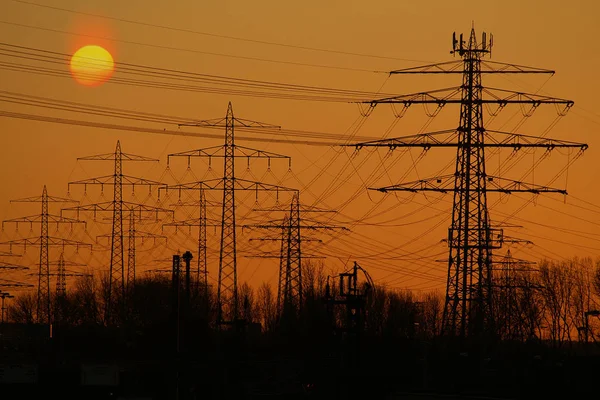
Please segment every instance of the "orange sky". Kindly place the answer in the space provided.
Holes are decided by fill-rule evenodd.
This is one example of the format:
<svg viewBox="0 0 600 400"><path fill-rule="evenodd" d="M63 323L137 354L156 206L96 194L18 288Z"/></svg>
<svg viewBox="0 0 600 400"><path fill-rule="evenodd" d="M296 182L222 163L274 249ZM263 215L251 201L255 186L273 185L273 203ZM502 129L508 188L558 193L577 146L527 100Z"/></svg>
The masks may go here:
<svg viewBox="0 0 600 400"><path fill-rule="evenodd" d="M520 209L510 223L524 227L507 230L507 234L534 241L535 246L512 246L510 252L521 258L600 256L600 208L597 184L600 113L595 97L600 90L596 74L600 67L600 5L595 1L505 1L501 2L457 1L404 2L392 1L307 1L299 3L272 1L203 2L107 1L52 1L52 6L81 12L74 13L5 0L0 21L1 42L71 54L84 44L103 45L118 62L255 80L399 94L459 85L459 77L389 77L383 71L452 59L450 53L452 31L468 33L473 20L479 35L481 29L494 34L493 60L552 69L558 72L552 78L523 76L484 80L488 85L573 99L576 105L547 136L590 144L589 150L552 184L568 189L570 196L541 196L521 209L533 196L519 193L511 198L489 194L491 220L498 221ZM287 163L275 161L265 179L301 189L301 202L336 209L355 196L333 220L351 227L352 233L336 240L324 233L327 248L306 244L305 253L329 255L323 262L334 270L356 259L376 280L394 287L424 290L445 287L446 264L434 261L448 256L443 242L450 220L451 195L384 195L364 191L364 185L378 187L435 175L454 158L453 151L431 149L412 171L413 160L419 159L419 151L392 153L363 151L351 159L352 151L322 146L237 141L241 145L291 155L293 173L287 173ZM5 219L40 212L35 206L8 203L10 199L38 195L45 183L52 195L66 196L68 181L112 173L110 163L76 162L77 157L113 151L118 138L124 151L161 159L158 165L129 167L124 172L158 180L166 169L166 154L221 144L220 140L118 131L0 118L3 142L0 151L0 218ZM94 88L80 86L72 79L0 69L0 90L143 112L203 119L223 117L230 100L238 117L271 123L290 129L345 134L361 114L355 104L285 100L135 87L110 82ZM239 280L276 282L277 269L274 261L245 258L255 244L247 240L254 234L239 232ZM177 126L102 118L66 112L55 112L2 101L1 110L172 130ZM395 119L390 107L377 107L356 135L380 138ZM568 153L556 151L524 180L544 185L567 163ZM182 237L172 240L170 250L149 250L140 245L139 269L160 267L152 260L194 247L194 241ZM428 119L422 107L414 106L387 136L416 134ZM518 132L539 136L556 117L552 105L527 120ZM458 108L447 105L428 130L455 128L458 123ZM542 150L528 155L506 175L518 180L542 154ZM520 116L517 108L503 111L493 126L512 130ZM252 176L245 172L245 160L240 160L238 174L249 179L265 177L266 163L251 163ZM105 252L97 251L92 255L69 255L73 260L86 261L95 269L108 258ZM1 236L6 240L29 235L28 229L7 226ZM393 58L363 57L301 49L297 47L319 48ZM253 194L239 196L241 216L253 206ZM510 153L506 151L488 159L488 174ZM172 172L179 181L185 174L184 160L172 164ZM206 176L207 163L194 159L194 175ZM226 36L298 46L286 47L216 37ZM209 253L211 276L217 277L216 252ZM107 232L108 224L91 223L90 232ZM217 235L210 229L209 246L218 250ZM99 200L99 190L89 188L87 201ZM34 265L37 255L32 249L22 262ZM80 200L83 192L77 188L70 195ZM174 27L188 32L161 29L155 25ZM0 62L14 62L4 51ZM218 176L219 162L214 162L213 176ZM112 19L97 18L84 13L108 16ZM261 199L261 206L269 206L269 199ZM188 132L203 132L193 128L181 128ZM12 274L10 278L34 279ZM332 157L335 162L322 171Z"/></svg>

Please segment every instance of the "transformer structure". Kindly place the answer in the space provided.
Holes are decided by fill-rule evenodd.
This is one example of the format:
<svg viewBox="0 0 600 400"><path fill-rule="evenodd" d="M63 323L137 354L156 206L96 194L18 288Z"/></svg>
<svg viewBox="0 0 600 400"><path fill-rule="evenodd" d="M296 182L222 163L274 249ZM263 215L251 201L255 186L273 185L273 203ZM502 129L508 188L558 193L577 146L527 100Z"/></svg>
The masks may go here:
<svg viewBox="0 0 600 400"><path fill-rule="evenodd" d="M258 122L238 118L234 116L231 103L229 103L225 118L200 121L193 124L182 124L178 126L213 127L225 127L225 142L223 146L217 146L171 154L168 154L168 165L172 157L188 157L188 167L192 157L207 157L209 161L213 158L224 158L224 164L223 178L168 186L167 190L219 190L223 192L222 211L220 225L221 231L217 296L217 327L231 326L239 320L239 314L237 284L237 266L236 213L235 192L252 190L257 193L266 191L285 192L296 191L290 188L237 178L235 176L235 159L240 157L249 160L255 158L267 159L270 167L270 159L291 159L287 156L235 145L234 130L238 127L251 131L255 129L278 129L279 127Z"/></svg>
<svg viewBox="0 0 600 400"><path fill-rule="evenodd" d="M124 232L123 225L124 212L136 210L141 214L146 213L155 214L158 222L158 214L172 212L163 208L148 206L143 204L123 201L123 186L130 186L134 192L136 187L148 187L150 194L153 187L160 187L160 182L147 179L123 174L123 162L158 162L159 160L142 156L130 154L122 152L120 142L117 141L116 148L113 153L95 155L78 158L78 160L85 160L114 161L114 173L110 175L69 182L69 190L72 185L82 185L87 192L87 185L100 185L103 192L104 186L109 185L113 187L113 201L68 208L62 211L76 211L78 215L81 211L93 213L95 218L98 212L112 212L111 250L108 283L108 292L105 307L105 320L106 324L112 324L112 313L124 306L124 300L126 292L126 286L127 272L125 271L124 240L127 236Z"/></svg>
<svg viewBox="0 0 600 400"><path fill-rule="evenodd" d="M341 349L341 366L345 368L360 366L360 336L364 328L365 316L369 300L374 289L374 283L369 273L355 261L353 267L335 277L337 281L337 291L331 284L329 275L326 284L324 300L330 322L334 331L340 339ZM338 307L343 309L341 321L336 321L335 311ZM359 281L359 270L362 274L364 280L362 285Z"/></svg>
<svg viewBox="0 0 600 400"><path fill-rule="evenodd" d="M18 231L18 224L40 224L40 236L20 239L0 243L11 246L11 253L13 245L23 245L25 250L29 246L39 246L38 283L36 310L36 317L38 323L50 324L52 322L49 259L49 251L50 247L60 247L64 250L66 246L74 246L78 252L79 247L88 247L91 249L92 245L83 242L66 239L49 235L49 224L56 224L57 228L62 224L70 224L72 229L74 224L86 223L78 219L74 219L52 214L49 213L49 203L71 203L75 201L69 199L49 196L45 184L41 196L29 197L16 200L11 200L11 202L27 203L41 203L41 214L30 216L16 218L3 221L3 225L6 223L15 223Z"/></svg>
<svg viewBox="0 0 600 400"><path fill-rule="evenodd" d="M275 221L248 225L244 225L245 228L264 229L276 229L281 230L281 241L279 260L279 274L277 300L278 320L289 317L293 320L300 315L303 302L302 269L302 258L324 258L321 256L302 254L301 247L301 242L314 241L322 242L320 240L306 237L301 232L305 230L315 231L324 230L349 230L342 226L325 224L314 219L301 216L301 214L313 212L336 212L332 210L327 210L301 205L298 191L293 196L288 210L281 222ZM262 211L282 211L281 207L261 210ZM255 240L273 240L270 238L256 238ZM272 258L263 254L255 257Z"/></svg>
<svg viewBox="0 0 600 400"><path fill-rule="evenodd" d="M449 248L447 286L441 333L462 338L494 332L494 320L491 303L492 273L492 250L500 248L503 242L503 230L491 226L487 204L487 193L494 192L509 194L514 192L566 194L566 190L559 189L488 175L486 171L485 148L508 148L516 151L525 148L541 148L550 151L557 148L580 148L580 153L587 148L585 144L486 129L483 118L483 107L497 106L499 111L510 104L531 107L530 113L542 104L551 104L560 109L559 116L564 115L573 105L573 101L545 96L483 86L482 76L488 74L553 74L554 71L485 60L491 53L493 38L483 33L480 43L473 28L467 40L454 35L452 54L460 56L460 60L393 71L389 74L460 74L463 82L460 86L437 90L377 99L367 102L372 108L379 104L401 104L403 108L396 116L400 116L413 104L432 104L438 107L434 115L445 105L455 104L460 106L459 128L434 132L354 144L357 149L364 147L387 147L391 149L411 147L427 150L434 147L456 148L456 165L454 174L393 185L374 189L383 192L400 191L453 193L452 221L448 233Z"/></svg>

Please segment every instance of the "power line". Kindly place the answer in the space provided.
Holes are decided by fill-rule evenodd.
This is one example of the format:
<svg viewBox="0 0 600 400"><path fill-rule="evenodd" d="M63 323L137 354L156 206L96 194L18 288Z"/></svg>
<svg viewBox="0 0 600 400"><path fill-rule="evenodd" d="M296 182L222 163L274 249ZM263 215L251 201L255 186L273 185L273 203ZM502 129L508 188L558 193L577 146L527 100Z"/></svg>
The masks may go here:
<svg viewBox="0 0 600 400"><path fill-rule="evenodd" d="M65 8L47 5L21 0L10 0L14 2L42 8L51 9L57 11L66 12L98 18L126 23L178 32L205 36L251 43L283 47L311 51L321 52L351 56L411 62L430 62L430 61L393 57L345 51L305 46L287 44L269 41L259 40L205 32L150 23L117 17L108 16Z"/></svg>
<svg viewBox="0 0 600 400"><path fill-rule="evenodd" d="M215 56L247 60L297 66L330 69L372 73L387 73L386 71L382 71L360 68L344 67L332 65L306 63L262 58L258 57L242 56L231 54L213 52L177 47L160 45L148 43L118 39L108 37L85 34L81 34L73 32L36 26L0 20L0 24L10 25L12 26L62 34L104 40L117 43L122 43L159 49L176 51Z"/></svg>
<svg viewBox="0 0 600 400"><path fill-rule="evenodd" d="M237 78L219 75L204 74L138 64L115 62L115 75L108 82L137 86L197 92L225 94L233 94L246 96L313 101L348 102L361 101L370 96L382 96L388 94L365 91L341 89L319 86L303 85ZM0 42L0 56L50 64L69 65L70 55L63 53L36 48ZM50 68L30 64L14 63L3 61L2 68L15 71L66 77L72 77L67 70ZM132 79L130 75L136 76L165 79L166 81ZM177 82L188 82L208 84L213 86L196 86ZM93 74L88 74L91 80L95 78Z"/></svg>

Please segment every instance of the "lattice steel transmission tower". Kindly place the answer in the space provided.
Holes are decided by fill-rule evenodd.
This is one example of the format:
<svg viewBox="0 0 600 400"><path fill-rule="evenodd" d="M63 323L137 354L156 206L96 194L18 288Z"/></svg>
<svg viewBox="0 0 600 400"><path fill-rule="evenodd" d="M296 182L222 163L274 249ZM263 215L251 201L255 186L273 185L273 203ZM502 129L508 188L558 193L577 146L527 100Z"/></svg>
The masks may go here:
<svg viewBox="0 0 600 400"><path fill-rule="evenodd" d="M268 160L270 168L270 159L291 159L287 156L235 145L234 130L238 127L251 131L259 128L276 129L280 127L234 117L231 103L229 103L225 118L201 121L193 124L180 124L180 126L211 127L225 127L225 142L224 146L218 146L172 154L168 154L168 164L171 157L188 157L188 166L192 157L224 158L224 173L222 178L170 186L169 189L222 190L223 194L222 208L218 287L217 292L217 326L230 325L236 322L239 318L237 287L237 266L236 215L235 192L241 190L268 191L296 191L285 187L237 178L235 176L235 159L240 157L248 159L255 158L263 158Z"/></svg>
<svg viewBox="0 0 600 400"><path fill-rule="evenodd" d="M221 221L217 221L207 217L207 206L211 207L222 206L222 203L207 200L204 188L198 189L199 195L199 200L184 202L179 198L177 202L171 205L174 207L197 207L199 210L199 217L182 220L173 221L169 223L163 224L163 227L167 226L178 227L198 227L198 248L196 278L196 284L198 285L202 282L204 293L205 304L208 305L209 295L208 270L207 251L207 227L221 227ZM181 191L179 196L181 197Z"/></svg>
<svg viewBox="0 0 600 400"><path fill-rule="evenodd" d="M12 250L12 245L23 245L25 249L30 245L39 246L39 258L37 302L36 309L36 316L38 323L43 323L50 324L52 315L51 312L51 301L49 259L49 247L58 247L75 246L77 250L81 247L89 247L91 250L91 244L87 244L83 242L51 236L49 234L49 224L56 224L58 226L62 224L70 224L72 229L74 224L86 223L77 219L73 219L51 214L49 212L49 203L73 203L74 201L70 199L49 196L45 184L41 196L29 197L16 200L11 200L11 202L27 203L41 203L41 214L11 219L3 221L3 225L8 222L17 224L17 229L19 224L27 223L31 225L36 224L40 224L40 236L35 238L29 238L19 239L1 243L10 245Z"/></svg>
<svg viewBox="0 0 600 400"><path fill-rule="evenodd" d="M279 319L289 316L296 317L300 315L302 309L303 299L302 270L302 259L325 258L322 256L302 253L302 242L321 242L321 240L307 237L301 233L305 230L315 231L324 230L349 230L342 226L325 224L311 218L303 217L301 214L315 212L336 212L332 210L328 210L301 205L298 191L293 196L288 209L282 221L271 221L263 223L244 225L245 228L264 229L281 229L281 243L279 259L279 274L277 300L278 315ZM259 211L282 211L282 209L272 208ZM263 254L254 256L261 258L271 258L271 256ZM271 238L257 238L252 240L274 240Z"/></svg>
<svg viewBox="0 0 600 400"><path fill-rule="evenodd" d="M137 187L144 186L149 188L149 192L152 193L152 187L158 187L162 185L160 182L123 174L123 162L158 162L159 160L142 156L130 154L122 152L120 142L118 140L114 153L102 154L78 158L78 160L97 160L114 162L114 173L110 175L69 182L69 191L71 185L83 185L86 191L88 185L100 185L103 191L105 185L111 185L113 189L113 201L80 206L63 210L64 211L90 211L96 213L100 211L107 211L112 213L111 251L110 259L108 297L105 310L105 321L111 324L111 315L113 308L117 306L115 300L124 299L126 290L126 277L124 251L124 237L123 222L124 212L138 209L142 212L169 212L161 208L148 206L123 200L123 186L131 186L133 191Z"/></svg>
<svg viewBox="0 0 600 400"><path fill-rule="evenodd" d="M437 90L377 99L367 102L373 107L378 104L401 104L403 108L400 115L412 104L433 104L440 108L448 104L460 105L460 116L458 128L422 134L354 144L358 148L372 146L394 149L400 147L413 147L427 149L434 147L453 147L457 149L455 174L385 187L375 189L383 192L396 191L430 191L454 194L452 222L448 232L449 251L447 285L442 327L444 334L462 337L479 335L494 332L491 302L491 268L492 250L501 248L503 229L491 227L487 204L487 192L566 193L566 191L489 175L486 173L485 148L510 148L517 151L523 148L542 148L550 151L556 148L579 148L580 153L588 147L584 144L486 129L483 119L484 106L496 105L499 111L509 104L530 106L532 111L542 104L552 104L561 109L559 115L564 115L573 106L573 101L545 96L483 86L482 76L488 74L553 74L554 71L484 60L485 56L490 56L493 40L484 33L479 43L473 28L468 39L453 37L453 49L451 53L460 56L460 60L393 71L389 74L460 74L463 78L460 86Z"/></svg>
<svg viewBox="0 0 600 400"><path fill-rule="evenodd" d="M127 262L126 273L124 283L127 291L131 291L135 285L136 275L136 243L139 238L142 243L146 240L152 239L155 246L157 239L164 240L167 244L167 237L161 234L157 234L150 232L139 230L138 225L147 221L157 223L159 219L158 213L167 214L174 213L170 210L162 208L133 203L123 202L124 214L128 214L128 232L123 234L123 238L127 240ZM112 234L104 234L97 236L97 240L103 238L112 239ZM144 213L154 214L154 216L144 217Z"/></svg>

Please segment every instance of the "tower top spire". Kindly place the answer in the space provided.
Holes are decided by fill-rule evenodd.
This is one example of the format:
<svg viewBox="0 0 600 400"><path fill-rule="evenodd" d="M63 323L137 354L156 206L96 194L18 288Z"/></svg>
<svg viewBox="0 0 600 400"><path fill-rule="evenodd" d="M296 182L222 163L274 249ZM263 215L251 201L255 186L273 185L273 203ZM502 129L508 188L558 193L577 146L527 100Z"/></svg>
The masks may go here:
<svg viewBox="0 0 600 400"><path fill-rule="evenodd" d="M455 54L457 53L462 57L471 57L475 56L480 57L484 54L491 54L491 51L493 43L493 35L489 33L489 38L487 32L482 32L481 41L478 43L473 21L468 41L463 39L463 34L459 34L458 39L455 31L453 34L452 49L451 54Z"/></svg>

